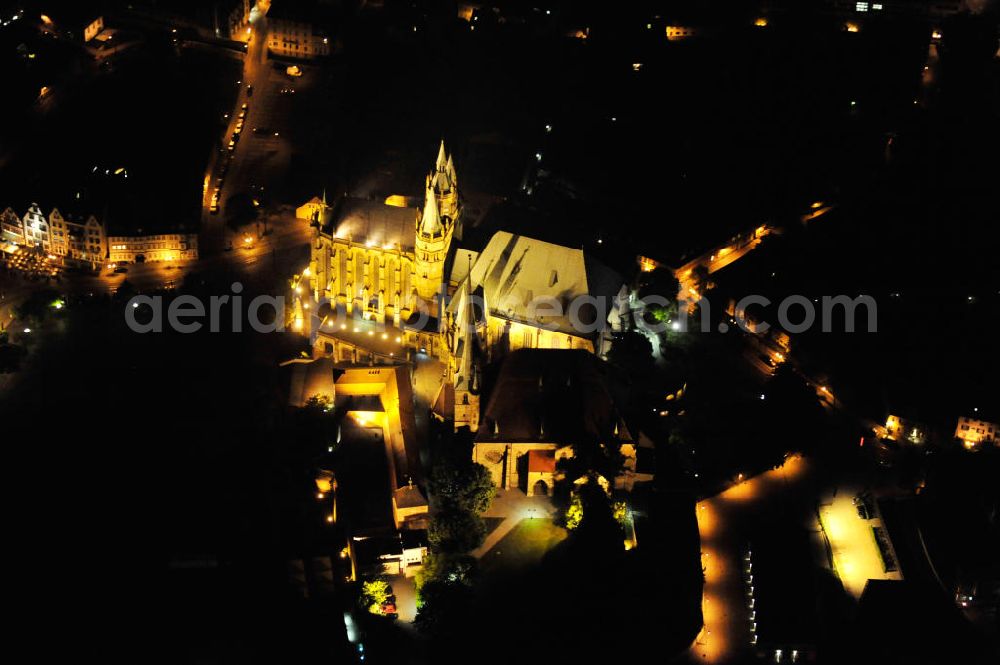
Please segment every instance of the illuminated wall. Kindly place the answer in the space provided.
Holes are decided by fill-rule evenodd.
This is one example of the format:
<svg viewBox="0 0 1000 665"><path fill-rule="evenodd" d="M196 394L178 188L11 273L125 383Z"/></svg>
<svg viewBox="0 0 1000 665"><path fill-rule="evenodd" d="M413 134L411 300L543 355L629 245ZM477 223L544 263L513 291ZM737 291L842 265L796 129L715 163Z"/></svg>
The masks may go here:
<svg viewBox="0 0 1000 665"><path fill-rule="evenodd" d="M967 447L971 448L983 442L1000 445L1000 425L986 421L971 418L961 417L958 422L955 433L955 437L963 441Z"/></svg>
<svg viewBox="0 0 1000 665"><path fill-rule="evenodd" d="M444 266L452 239L453 225L448 224L442 233L433 236L417 232L416 237L416 251L415 255L417 272L415 282L417 294L426 301L433 301L444 281Z"/></svg>
<svg viewBox="0 0 1000 665"><path fill-rule="evenodd" d="M309 285L317 302L324 300L345 307L348 313L363 313L370 318L392 323L407 318L416 306L416 294L414 286L415 258L412 252L357 243L348 240L320 234L313 242L311 255Z"/></svg>
<svg viewBox="0 0 1000 665"><path fill-rule="evenodd" d="M92 23L85 26L83 33L84 37L84 42L88 42L94 38L103 30L104 26L103 17L98 16Z"/></svg>
<svg viewBox="0 0 1000 665"><path fill-rule="evenodd" d="M194 260L198 258L198 241L197 234L162 234L158 235L130 236L114 236L108 238L109 254L109 262L135 262L140 255L145 261L171 261Z"/></svg>
<svg viewBox="0 0 1000 665"><path fill-rule="evenodd" d="M268 16L268 25L267 48L273 55L306 59L328 55L330 51L328 38L309 22L285 18L274 17Z"/></svg>
<svg viewBox="0 0 1000 665"><path fill-rule="evenodd" d="M594 349L593 343L588 337L571 335L563 332L547 330L534 326L496 316L491 313L487 315L487 334L486 341L491 353L496 353L524 348L559 349L583 349L593 353Z"/></svg>
<svg viewBox="0 0 1000 665"><path fill-rule="evenodd" d="M522 460L531 450L556 451L557 459L571 453L563 453L555 443L534 442L520 443L488 442L477 442L473 447L473 461L480 463L489 470L494 483L501 489L520 488L530 490L532 486L528 485L527 460Z"/></svg>

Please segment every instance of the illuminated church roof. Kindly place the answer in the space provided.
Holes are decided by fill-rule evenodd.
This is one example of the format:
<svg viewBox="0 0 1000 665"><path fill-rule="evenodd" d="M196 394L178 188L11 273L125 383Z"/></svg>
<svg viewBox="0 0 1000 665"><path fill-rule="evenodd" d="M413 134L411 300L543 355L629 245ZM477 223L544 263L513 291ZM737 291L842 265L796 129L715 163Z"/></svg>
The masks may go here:
<svg viewBox="0 0 1000 665"><path fill-rule="evenodd" d="M605 299L606 314L610 312L614 299L624 281L613 271L585 255L583 251L501 231L494 235L473 266L471 272L471 292L480 290L491 315L533 325L545 325L569 334L585 336L574 327L569 319L570 307L574 300L582 296L593 296ZM558 302L561 306L562 316L549 315L548 302ZM459 306L454 298L452 312ZM586 320L587 312L583 311L580 317Z"/></svg>
<svg viewBox="0 0 1000 665"><path fill-rule="evenodd" d="M333 212L332 235L337 238L348 239L356 243L394 249L398 247L404 251L412 251L415 243L414 228L418 212L414 209L386 205L382 202L350 197L346 197L339 200ZM327 228L324 232L331 233L331 229Z"/></svg>

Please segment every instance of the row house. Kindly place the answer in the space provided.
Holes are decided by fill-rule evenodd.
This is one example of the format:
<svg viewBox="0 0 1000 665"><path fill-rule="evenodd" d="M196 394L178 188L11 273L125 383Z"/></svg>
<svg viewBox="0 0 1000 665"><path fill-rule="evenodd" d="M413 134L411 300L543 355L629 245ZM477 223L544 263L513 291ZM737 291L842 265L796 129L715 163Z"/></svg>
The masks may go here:
<svg viewBox="0 0 1000 665"><path fill-rule="evenodd" d="M19 217L15 211L9 207L0 212L0 233L3 241L29 247L39 248L46 253L59 258L70 264L87 266L93 269L99 269L108 253L106 226L92 214L82 214L64 213L55 207L47 217L37 203L32 203L24 215Z"/></svg>

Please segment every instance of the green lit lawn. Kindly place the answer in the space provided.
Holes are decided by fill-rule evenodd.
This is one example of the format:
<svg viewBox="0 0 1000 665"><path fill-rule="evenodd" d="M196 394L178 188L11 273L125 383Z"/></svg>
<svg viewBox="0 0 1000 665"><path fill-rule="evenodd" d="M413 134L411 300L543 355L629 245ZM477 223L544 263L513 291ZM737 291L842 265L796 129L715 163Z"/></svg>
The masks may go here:
<svg viewBox="0 0 1000 665"><path fill-rule="evenodd" d="M518 569L538 563L547 551L566 538L567 534L566 530L553 524L552 520L529 518L522 521L482 557L481 564L484 572L498 572Z"/></svg>

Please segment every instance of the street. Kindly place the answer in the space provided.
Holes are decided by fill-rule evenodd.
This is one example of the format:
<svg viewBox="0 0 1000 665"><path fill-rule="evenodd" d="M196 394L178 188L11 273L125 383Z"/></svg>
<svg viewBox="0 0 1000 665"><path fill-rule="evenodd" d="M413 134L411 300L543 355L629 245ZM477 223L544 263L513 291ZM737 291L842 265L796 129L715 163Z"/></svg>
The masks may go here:
<svg viewBox="0 0 1000 665"><path fill-rule="evenodd" d="M742 558L744 549L754 533L757 522L786 519L788 528L802 527L814 531L815 523L808 515L789 513L789 506L809 506L815 504L816 468L809 460L794 454L779 468L741 482L716 496L697 503L697 515L702 545L702 556L705 579L703 598L704 626L687 654L691 662L731 663L741 661L750 651L750 612L743 580Z"/></svg>

